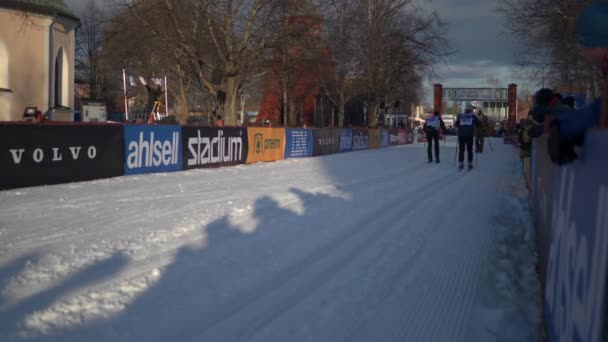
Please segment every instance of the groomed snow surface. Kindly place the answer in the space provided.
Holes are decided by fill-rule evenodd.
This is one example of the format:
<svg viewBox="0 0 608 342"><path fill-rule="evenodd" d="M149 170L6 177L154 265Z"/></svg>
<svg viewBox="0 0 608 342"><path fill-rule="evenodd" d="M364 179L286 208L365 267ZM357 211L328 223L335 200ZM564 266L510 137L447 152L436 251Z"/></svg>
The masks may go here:
<svg viewBox="0 0 608 342"><path fill-rule="evenodd" d="M459 174L453 164L455 146L453 140L442 148L442 164L428 164L423 144L321 157L209 170L139 176L0 192L0 341L33 340L58 341L536 341L540 324L540 298L535 266L534 238L519 159L513 147L492 139L493 150L479 156L479 168Z"/></svg>

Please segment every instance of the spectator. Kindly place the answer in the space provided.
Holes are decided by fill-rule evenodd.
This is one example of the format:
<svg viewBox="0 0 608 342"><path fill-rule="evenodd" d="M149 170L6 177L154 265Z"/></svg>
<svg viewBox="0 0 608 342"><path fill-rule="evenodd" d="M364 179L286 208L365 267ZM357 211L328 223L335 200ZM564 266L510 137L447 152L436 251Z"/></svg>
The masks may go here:
<svg viewBox="0 0 608 342"><path fill-rule="evenodd" d="M531 114L533 126L528 129L528 133L531 138L536 138L545 133L549 133L549 153L553 162L559 165L570 163L579 157L575 151L573 147L582 145L586 131L599 123L601 105L601 98L583 109L575 110L561 102L558 95L554 93L551 89L544 88L535 93L534 106ZM548 115L551 115L550 132L545 132L545 121Z"/></svg>

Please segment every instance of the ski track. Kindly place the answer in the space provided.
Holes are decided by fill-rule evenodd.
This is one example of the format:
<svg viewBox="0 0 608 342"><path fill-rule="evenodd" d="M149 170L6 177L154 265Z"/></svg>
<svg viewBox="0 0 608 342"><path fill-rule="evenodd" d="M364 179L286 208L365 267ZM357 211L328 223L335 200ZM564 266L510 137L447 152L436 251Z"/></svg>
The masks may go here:
<svg viewBox="0 0 608 342"><path fill-rule="evenodd" d="M426 164L426 150L417 145L245 166L164 174L130 176L96 181L0 192L0 340L100 341L466 341L475 313L483 270L494 246L493 218L500 209L501 180L508 175L517 157L511 147L494 142L495 152L485 151L474 171L461 173L453 166L454 142L442 148L443 164Z"/></svg>

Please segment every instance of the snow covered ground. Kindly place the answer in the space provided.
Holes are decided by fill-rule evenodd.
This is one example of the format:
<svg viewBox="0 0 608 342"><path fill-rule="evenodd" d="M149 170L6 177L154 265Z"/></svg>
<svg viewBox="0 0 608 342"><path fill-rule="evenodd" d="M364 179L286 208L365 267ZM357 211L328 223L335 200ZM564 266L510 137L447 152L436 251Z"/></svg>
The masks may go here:
<svg viewBox="0 0 608 342"><path fill-rule="evenodd" d="M539 320L539 289L534 267L535 261L534 240L518 158L512 147L493 141L494 150L480 156L478 168L468 173L458 173L453 166L454 142L443 148L443 164L427 164L424 149L419 145L221 169L126 177L98 181L0 192L0 340L104 341L535 341Z"/></svg>

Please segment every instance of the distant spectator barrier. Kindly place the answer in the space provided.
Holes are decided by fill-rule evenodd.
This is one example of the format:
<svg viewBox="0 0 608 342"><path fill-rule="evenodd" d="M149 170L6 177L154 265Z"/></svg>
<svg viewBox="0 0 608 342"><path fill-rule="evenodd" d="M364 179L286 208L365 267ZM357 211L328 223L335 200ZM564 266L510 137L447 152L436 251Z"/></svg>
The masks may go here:
<svg viewBox="0 0 608 342"><path fill-rule="evenodd" d="M369 149L375 149L380 148L381 144L381 133L380 129L370 129L368 130L369 140Z"/></svg>
<svg viewBox="0 0 608 342"><path fill-rule="evenodd" d="M46 185L89 180L119 176L124 174L124 139L122 125L56 125L45 126L21 124L0 124L0 150L2 154L0 158L0 189L5 189L29 186Z"/></svg>
<svg viewBox="0 0 608 342"><path fill-rule="evenodd" d="M352 129L350 128L342 128L340 132L340 152L342 153L349 152L353 151L353 138Z"/></svg>
<svg viewBox="0 0 608 342"><path fill-rule="evenodd" d="M333 154L340 153L340 144L341 132L339 129L329 128L318 128L313 130L313 156L320 156Z"/></svg>
<svg viewBox="0 0 608 342"><path fill-rule="evenodd" d="M246 162L248 153L248 141L247 128L225 127L227 128L211 127L183 126L182 128L183 170L243 164Z"/></svg>
<svg viewBox="0 0 608 342"><path fill-rule="evenodd" d="M295 158L312 157L313 153L313 135L311 129L286 129L286 135L285 158Z"/></svg>
<svg viewBox="0 0 608 342"><path fill-rule="evenodd" d="M369 139L368 130L364 129L354 129L352 130L353 138L353 150L356 151L369 149Z"/></svg>
<svg viewBox="0 0 608 342"><path fill-rule="evenodd" d="M386 147L390 146L390 131L387 129L381 129L380 144L381 147Z"/></svg>
<svg viewBox="0 0 608 342"><path fill-rule="evenodd" d="M251 127L247 129L248 131L248 149L247 164L259 162L268 162L282 160L285 158L286 137L284 128L259 128Z"/></svg>
<svg viewBox="0 0 608 342"><path fill-rule="evenodd" d="M181 127L173 125L124 125L124 137L125 156L124 167L126 175L161 172L169 172L182 170L182 154Z"/></svg>
<svg viewBox="0 0 608 342"><path fill-rule="evenodd" d="M399 129L398 132L398 144L400 145L404 145L408 143L408 138L407 134L408 132L404 129Z"/></svg>
<svg viewBox="0 0 608 342"><path fill-rule="evenodd" d="M390 145L392 146L399 145L399 131L401 130L395 129L391 129L390 132Z"/></svg>

